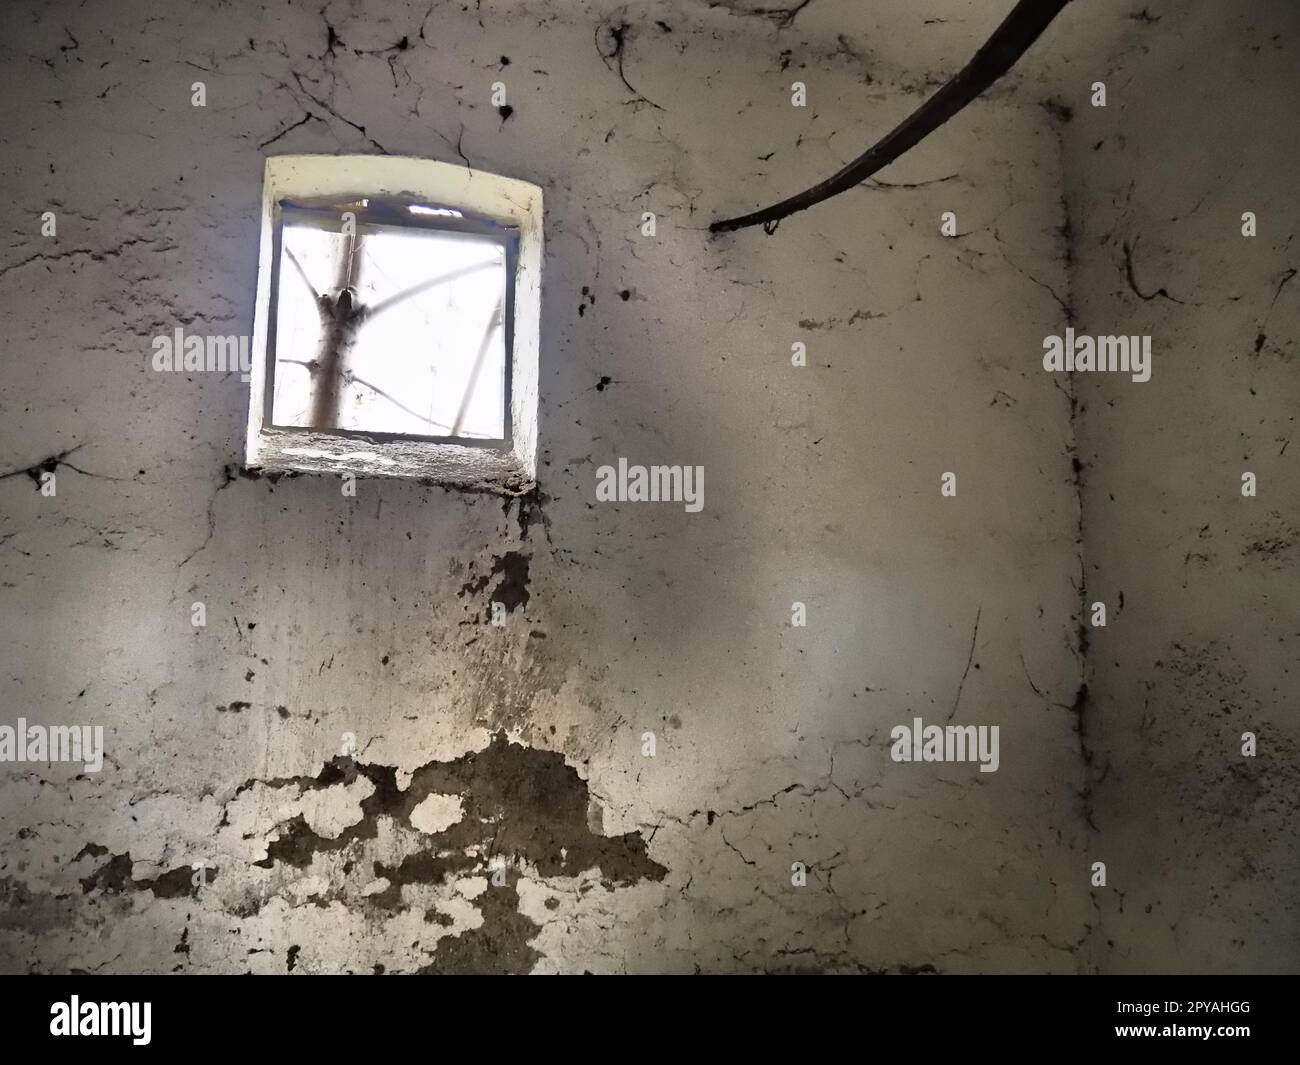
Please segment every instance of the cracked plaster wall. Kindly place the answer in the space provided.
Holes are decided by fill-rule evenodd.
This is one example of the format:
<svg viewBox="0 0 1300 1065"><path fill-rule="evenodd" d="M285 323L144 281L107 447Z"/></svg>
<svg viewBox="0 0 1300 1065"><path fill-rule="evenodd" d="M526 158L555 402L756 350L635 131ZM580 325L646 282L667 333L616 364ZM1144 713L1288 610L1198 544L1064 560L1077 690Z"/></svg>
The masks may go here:
<svg viewBox="0 0 1300 1065"><path fill-rule="evenodd" d="M1300 474L1295 441L1300 394L1295 352L1298 312L1295 182L1300 150L1289 131L1300 103L1300 12L1293 5L1152 4L1150 16L1098 76L1109 85L1108 108L1077 107L1066 138L1066 190L1075 239L1074 297L1081 331L1152 334L1153 379L1140 387L1098 374L1080 383L1079 445L1082 462L1088 599L1108 602L1112 619L1090 641L1087 716L1095 785L1098 859L1107 860L1112 891L1098 893L1097 963L1109 971L1295 971L1300 957L1300 928L1293 888L1300 871L1297 675ZM1257 757L1241 757L1242 733L1258 734ZM1243 211L1257 214L1258 237L1241 236ZM1258 496L1242 498L1241 474L1257 474Z"/></svg>
<svg viewBox="0 0 1300 1065"><path fill-rule="evenodd" d="M1087 879L1100 788L1080 735L1080 487L1071 466L1083 414L1035 354L1071 305L1101 308L1068 272L1071 125L1040 106L1051 65L1039 59L864 189L779 230L708 239L708 220L824 176L908 111L930 83L964 60L996 21L951 2L932 26L881 4L882 28L829 33L825 8L741 16L721 4L419 4L8 4L3 14L3 172L12 200L0 286L7 310L3 386L3 658L9 718L106 725L105 771L3 766L0 962L6 971L1082 971L1108 964ZM515 502L395 481L363 480L353 501L326 477L255 478L237 470L246 396L235 375L152 373L149 340L174 329L251 330L262 157L274 152L387 152L456 161L538 183L546 192L539 493ZM892 763L888 730L915 717L1002 727L1001 769ZM706 508L594 504L595 468L617 460L703 464ZM42 498L22 471L61 454L56 498ZM58 242L33 236L42 210L59 213ZM487 98L501 79L514 109L504 120ZM962 238L943 241L935 219L955 210ZM512 606L504 630L486 624L492 598ZM789 107L793 79L809 82L810 108ZM957 499L938 494L944 470L959 473ZM637 233L644 210L658 214L657 239ZM808 628L789 626L794 600L808 603ZM789 366L793 341L808 344L808 368ZM207 109L188 105L196 79L208 84ZM191 602L207 603L207 628L190 627ZM808 886L791 887L791 861L809 865ZM657 757L641 757L644 730L657 733ZM192 886L192 862L206 862L208 887Z"/></svg>

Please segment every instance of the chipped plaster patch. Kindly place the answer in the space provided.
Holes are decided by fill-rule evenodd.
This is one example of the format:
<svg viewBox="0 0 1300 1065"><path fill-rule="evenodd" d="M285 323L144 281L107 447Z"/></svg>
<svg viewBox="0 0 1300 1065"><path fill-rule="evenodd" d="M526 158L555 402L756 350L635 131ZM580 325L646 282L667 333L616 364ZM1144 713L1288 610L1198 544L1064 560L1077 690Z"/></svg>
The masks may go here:
<svg viewBox="0 0 1300 1065"><path fill-rule="evenodd" d="M302 816L313 831L326 838L336 838L346 829L358 823L364 816L361 802L375 792L374 784L366 778L359 777L347 783L322 790L307 790L300 799Z"/></svg>
<svg viewBox="0 0 1300 1065"><path fill-rule="evenodd" d="M430 795L413 810L410 816L410 824L420 831L432 834L441 832L460 821L464 814L463 802L460 796L434 793Z"/></svg>

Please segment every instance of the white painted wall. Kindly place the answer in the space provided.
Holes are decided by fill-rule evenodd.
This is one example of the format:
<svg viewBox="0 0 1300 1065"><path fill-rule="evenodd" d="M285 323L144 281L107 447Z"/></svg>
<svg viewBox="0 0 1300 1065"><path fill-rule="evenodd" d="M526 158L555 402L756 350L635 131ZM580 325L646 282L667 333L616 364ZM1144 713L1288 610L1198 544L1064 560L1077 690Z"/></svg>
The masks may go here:
<svg viewBox="0 0 1300 1065"><path fill-rule="evenodd" d="M0 31L13 90L0 104L0 170L12 195L1 281L5 472L67 452L51 499L21 473L2 482L0 634L9 719L106 726L107 766L94 777L64 767L0 766L3 969L266 971L303 970L742 971L796 969L1064 971L1199 963L1200 946L1102 948L1099 930L1131 920L1088 886L1089 862L1109 857L1112 883L1156 882L1118 808L1151 796L1149 779L1097 776L1113 719L1138 712L1131 682L1091 682L1112 709L1079 740L1080 486L1070 461L1103 412L1041 369L1042 338L1063 328L1065 309L1106 322L1106 253L1079 234L1107 225L1106 194L1133 157L1091 154L1084 94L1048 50L868 187L780 227L710 239L707 222L790 192L835 169L916 105L927 82L961 62L997 20L951 3L932 27L893 4L837 41L815 2L790 23L697 5L515 4L428 13L424 4L333 4L321 15L296 7L135 4L130 15L66 4L8 4ZM235 376L154 374L149 340L174 328L252 329L262 165L267 153L383 151L512 174L545 190L547 240L540 354L539 504L373 479L348 500L327 477L250 480L238 476L247 388ZM892 762L889 731L914 719L1000 726L1001 768ZM596 468L618 461L703 465L706 506L595 503ZM1087 586L1119 589L1123 568L1159 573L1105 533L1106 572ZM1087 445L1083 503L1089 527L1104 451ZM504 888L489 883L491 839L513 862ZM488 102L493 82L505 81L514 112L504 121ZM351 733L360 774L329 775ZM1251 958L1281 968L1295 951L1282 939ZM1039 104L1049 94L1075 101L1064 125ZM196 861L219 870L209 889L186 886ZM622 82L608 27L625 20ZM58 240L38 237L43 210L58 212ZM790 107L791 81L808 83L810 107ZM941 212L957 213L959 239L939 236ZM504 628L489 625L491 598L509 602ZM206 81L208 107L189 106L193 81ZM472 811L444 829L430 809ZM942 472L958 474L957 497L939 496ZM794 601L807 604L807 628L789 626ZM807 344L808 367L789 365L793 342ZM807 886L790 885L794 861L809 865ZM191 627L193 602L206 603L207 628Z"/></svg>

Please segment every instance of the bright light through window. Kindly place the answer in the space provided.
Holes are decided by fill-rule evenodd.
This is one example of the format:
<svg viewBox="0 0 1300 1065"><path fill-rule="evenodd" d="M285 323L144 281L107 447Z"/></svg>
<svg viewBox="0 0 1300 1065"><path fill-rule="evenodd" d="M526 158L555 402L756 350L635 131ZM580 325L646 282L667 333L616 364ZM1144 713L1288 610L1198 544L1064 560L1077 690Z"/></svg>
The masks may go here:
<svg viewBox="0 0 1300 1065"><path fill-rule="evenodd" d="M356 222L352 233L340 223L339 212L300 211L285 207L281 234L276 315L272 424L285 427L381 433L456 440L499 441L505 437L507 421L507 244L498 236L428 227L459 216L459 212L425 209L424 227Z"/></svg>
<svg viewBox="0 0 1300 1065"><path fill-rule="evenodd" d="M265 162L245 452L248 469L412 479L449 487L520 494L536 483L543 246L543 189L527 182L455 164L394 156L301 155L269 157Z"/></svg>

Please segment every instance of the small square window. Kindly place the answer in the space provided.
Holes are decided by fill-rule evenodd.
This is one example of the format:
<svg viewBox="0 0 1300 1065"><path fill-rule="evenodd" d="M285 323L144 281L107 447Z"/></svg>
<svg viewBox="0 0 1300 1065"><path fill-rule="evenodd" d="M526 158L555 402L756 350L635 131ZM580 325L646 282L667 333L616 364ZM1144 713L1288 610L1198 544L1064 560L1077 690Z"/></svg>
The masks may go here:
<svg viewBox="0 0 1300 1065"><path fill-rule="evenodd" d="M383 157L298 156L267 159L247 447L250 467L429 478L440 483L520 489L535 479L541 244L541 189L525 183L430 161Z"/></svg>

